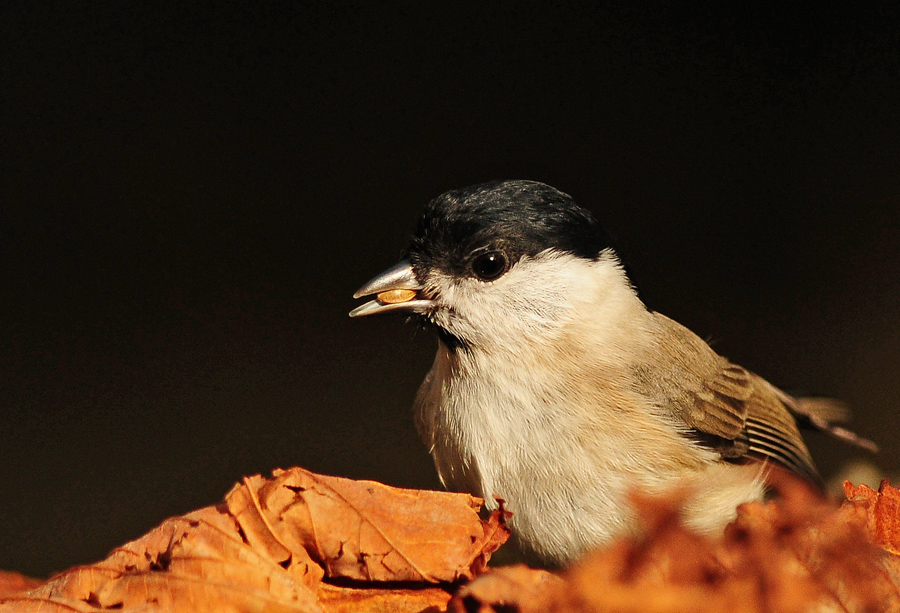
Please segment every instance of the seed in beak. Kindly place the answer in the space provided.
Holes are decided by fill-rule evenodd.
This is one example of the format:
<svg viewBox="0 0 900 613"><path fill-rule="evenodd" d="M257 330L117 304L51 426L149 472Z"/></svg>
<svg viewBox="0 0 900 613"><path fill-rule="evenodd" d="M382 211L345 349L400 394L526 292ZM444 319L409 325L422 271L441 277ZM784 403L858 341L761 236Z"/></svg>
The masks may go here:
<svg viewBox="0 0 900 613"><path fill-rule="evenodd" d="M377 294L378 301L384 304L395 304L407 302L413 300L416 296L416 292L408 289L392 289Z"/></svg>

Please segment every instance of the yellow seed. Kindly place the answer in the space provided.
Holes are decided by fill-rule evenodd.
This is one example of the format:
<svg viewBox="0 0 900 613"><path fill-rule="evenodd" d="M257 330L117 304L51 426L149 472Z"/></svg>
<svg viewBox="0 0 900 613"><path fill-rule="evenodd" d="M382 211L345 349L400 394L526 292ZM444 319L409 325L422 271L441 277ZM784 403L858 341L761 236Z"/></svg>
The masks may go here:
<svg viewBox="0 0 900 613"><path fill-rule="evenodd" d="M395 289L382 292L377 295L377 299L384 304L394 304L406 302L413 300L416 296L416 291L405 289Z"/></svg>

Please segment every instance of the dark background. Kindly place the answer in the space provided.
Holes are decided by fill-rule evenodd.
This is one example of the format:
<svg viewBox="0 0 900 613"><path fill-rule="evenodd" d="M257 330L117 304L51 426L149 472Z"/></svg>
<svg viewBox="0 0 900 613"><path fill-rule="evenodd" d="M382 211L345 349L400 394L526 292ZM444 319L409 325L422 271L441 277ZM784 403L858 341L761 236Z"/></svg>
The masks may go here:
<svg viewBox="0 0 900 613"><path fill-rule="evenodd" d="M495 178L531 178L551 183L593 210L620 239L647 303L713 340L718 351L789 389L844 398L856 409L855 429L883 444L882 470L897 467L900 387L900 42L893 3L836 9L825 4L729 7L697 4L690 10L599 7L532 10L521 4L472 10L279 2L207 5L202 3L16 3L0 8L0 271L0 567L40 575L93 561L169 517L218 501L240 476L289 466L413 487L438 487L430 460L414 432L409 406L434 351L434 340L393 318L350 321L353 290L398 257L420 207L444 190ZM857 452L815 436L810 443L824 473L832 474Z"/></svg>

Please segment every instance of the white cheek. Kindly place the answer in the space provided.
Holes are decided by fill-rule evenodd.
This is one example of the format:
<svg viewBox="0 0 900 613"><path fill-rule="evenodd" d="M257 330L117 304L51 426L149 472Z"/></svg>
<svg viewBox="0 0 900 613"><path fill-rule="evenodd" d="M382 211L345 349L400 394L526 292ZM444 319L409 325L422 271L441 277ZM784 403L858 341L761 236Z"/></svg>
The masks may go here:
<svg viewBox="0 0 900 613"><path fill-rule="evenodd" d="M473 278L454 279L435 274L430 280L438 295L442 308L435 315L436 322L470 343L478 344L488 333L494 343L505 340L512 343L535 334L547 335L555 328L561 328L574 314L578 295L597 279L592 270L596 264L568 255L549 252L532 258L523 258L507 273L495 281L486 283Z"/></svg>

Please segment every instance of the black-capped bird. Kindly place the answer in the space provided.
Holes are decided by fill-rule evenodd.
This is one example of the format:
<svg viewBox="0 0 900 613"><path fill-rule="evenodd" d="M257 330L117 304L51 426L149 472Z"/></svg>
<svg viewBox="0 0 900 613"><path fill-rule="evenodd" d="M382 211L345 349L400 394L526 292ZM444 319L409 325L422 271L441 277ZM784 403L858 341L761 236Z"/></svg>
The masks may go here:
<svg viewBox="0 0 900 613"><path fill-rule="evenodd" d="M635 488L652 493L678 488L689 493L681 510L686 525L703 532L717 532L735 517L737 505L764 497L768 464L778 464L816 483L820 479L797 425L814 425L864 445L871 444L827 423L828 404L796 400L758 376L718 355L707 343L679 323L646 308L630 282L610 240L595 218L567 195L545 184L529 181L499 181L448 192L430 202L418 220L404 259L360 288L353 297L377 296L351 312L353 317L392 312L409 314L436 331L439 343L435 361L419 390L414 405L417 427L433 457L441 480L447 488L482 496L490 508L501 497L513 514L510 525L524 549L550 565L566 564L590 548L637 529L628 493Z"/></svg>

